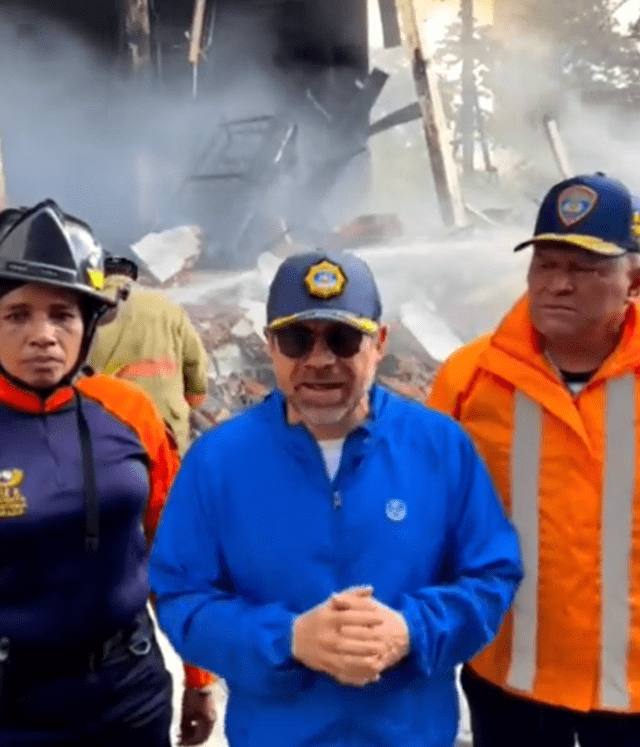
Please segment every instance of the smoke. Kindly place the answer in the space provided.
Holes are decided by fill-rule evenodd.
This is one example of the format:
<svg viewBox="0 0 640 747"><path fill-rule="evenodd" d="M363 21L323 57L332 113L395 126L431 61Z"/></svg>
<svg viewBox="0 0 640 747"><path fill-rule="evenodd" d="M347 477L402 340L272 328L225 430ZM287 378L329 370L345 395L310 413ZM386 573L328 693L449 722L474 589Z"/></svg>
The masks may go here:
<svg viewBox="0 0 640 747"><path fill-rule="evenodd" d="M286 29L275 29L274 19L228 14L217 19L215 40L199 70L197 99L192 97L192 74L186 58L186 48L164 52L161 84L155 69L134 77L123 73L123 67L67 27L25 9L0 13L0 65L3 83L0 99L0 130L9 202L13 205L29 205L50 196L66 210L88 221L106 246L122 250L150 230L163 229L179 223L201 223L217 252L215 237L230 217L224 205L205 193L196 195L188 177L215 169L215 138L221 124L246 117L273 116L298 125L295 170L268 190L249 185L250 196L245 200L248 213L254 213L262 200L285 224L326 232L353 216L366 195L366 157L352 159L357 176L325 194L306 187L318 163L329 154L350 154L356 151L349 134L332 127L306 95L312 89L314 101L333 106L335 95L345 88L339 76L356 77L346 66L328 71L316 60L298 60ZM226 255L223 263L238 267L254 260ZM233 209L242 210L241 200L229 193ZM266 227L276 234L284 229L280 224ZM263 64L276 57L278 66Z"/></svg>

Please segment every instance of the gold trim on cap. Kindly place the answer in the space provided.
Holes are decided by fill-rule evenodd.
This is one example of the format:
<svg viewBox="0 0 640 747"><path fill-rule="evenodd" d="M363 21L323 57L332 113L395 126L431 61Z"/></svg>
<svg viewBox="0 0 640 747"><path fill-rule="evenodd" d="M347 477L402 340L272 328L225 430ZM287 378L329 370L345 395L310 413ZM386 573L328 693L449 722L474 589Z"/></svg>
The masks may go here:
<svg viewBox="0 0 640 747"><path fill-rule="evenodd" d="M303 312L275 319L268 325L268 329L273 331L297 322L309 321L332 322L341 322L352 326L368 335L372 336L379 330L380 325L373 320L363 317L354 316L344 312L334 312L334 315L330 316L328 311L319 311L317 317L312 316L309 312Z"/></svg>
<svg viewBox="0 0 640 747"><path fill-rule="evenodd" d="M593 236L579 234L551 233L546 233L534 237L523 244L518 245L516 249L540 242L549 242L553 241L557 242L570 244L590 252L596 253L600 255L612 257L620 256L626 253L625 249L615 244Z"/></svg>

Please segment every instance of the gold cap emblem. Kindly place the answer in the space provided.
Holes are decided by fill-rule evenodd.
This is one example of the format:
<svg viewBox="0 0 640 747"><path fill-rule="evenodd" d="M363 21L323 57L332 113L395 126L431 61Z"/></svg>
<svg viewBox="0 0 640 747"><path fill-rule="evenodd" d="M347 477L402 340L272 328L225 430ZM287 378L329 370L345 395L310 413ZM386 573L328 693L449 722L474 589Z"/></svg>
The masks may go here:
<svg viewBox="0 0 640 747"><path fill-rule="evenodd" d="M306 289L311 296L318 298L327 299L339 296L344 290L347 281L342 269L337 265L325 260L310 267L304 281Z"/></svg>

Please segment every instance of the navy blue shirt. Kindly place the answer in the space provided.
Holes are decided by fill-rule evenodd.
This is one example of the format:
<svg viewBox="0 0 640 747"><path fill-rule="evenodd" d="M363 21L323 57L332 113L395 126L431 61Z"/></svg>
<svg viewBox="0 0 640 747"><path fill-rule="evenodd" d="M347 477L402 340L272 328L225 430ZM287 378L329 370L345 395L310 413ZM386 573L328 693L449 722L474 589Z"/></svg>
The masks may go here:
<svg viewBox="0 0 640 747"><path fill-rule="evenodd" d="M152 471L160 479L155 502L163 498L175 465L163 428L144 394L124 383L101 376L79 381L78 388L82 394L82 408L91 434L100 516L99 543L96 553L85 550L86 509L81 449L74 392L70 388L57 393L46 403L0 379L0 635L25 645L64 645L104 639L132 620L144 607L149 596L146 567L147 542L142 524L150 495Z"/></svg>

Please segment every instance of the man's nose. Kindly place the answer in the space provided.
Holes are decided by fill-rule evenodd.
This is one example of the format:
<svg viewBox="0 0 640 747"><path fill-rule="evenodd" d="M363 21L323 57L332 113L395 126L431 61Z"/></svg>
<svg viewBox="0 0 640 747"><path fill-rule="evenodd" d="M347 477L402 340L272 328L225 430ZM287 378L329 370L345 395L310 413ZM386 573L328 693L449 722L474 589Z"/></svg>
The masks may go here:
<svg viewBox="0 0 640 747"><path fill-rule="evenodd" d="M306 364L319 367L333 364L336 360L336 356L327 344L324 335L316 335L313 347L309 353L306 360Z"/></svg>
<svg viewBox="0 0 640 747"><path fill-rule="evenodd" d="M34 320L32 329L31 340L34 344L46 346L56 343L55 324L47 317L39 317Z"/></svg>
<svg viewBox="0 0 640 747"><path fill-rule="evenodd" d="M553 293L567 293L575 290L575 285L573 277L570 272L562 270L556 270L552 275L548 282L548 290Z"/></svg>

